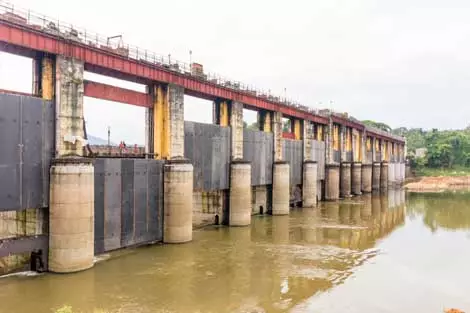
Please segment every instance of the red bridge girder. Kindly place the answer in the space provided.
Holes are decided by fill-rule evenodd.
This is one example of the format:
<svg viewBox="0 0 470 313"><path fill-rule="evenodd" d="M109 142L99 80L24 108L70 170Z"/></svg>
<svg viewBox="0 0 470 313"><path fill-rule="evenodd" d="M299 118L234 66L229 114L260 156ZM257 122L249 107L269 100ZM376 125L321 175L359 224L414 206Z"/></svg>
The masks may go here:
<svg viewBox="0 0 470 313"><path fill-rule="evenodd" d="M327 117L316 115L306 112L250 94L246 92L233 90L190 75L174 72L163 67L127 58L120 55L75 41L62 39L36 29L23 25L16 24L5 20L0 20L0 42L36 51L76 58L99 68L109 69L151 81L173 84L182 86L188 94L214 99L219 98L237 101L256 108L281 112L285 115L301 119L305 119L325 125L329 122Z"/></svg>
<svg viewBox="0 0 470 313"><path fill-rule="evenodd" d="M85 96L112 101L119 102L143 107L152 108L152 100L149 94L139 92L127 89L104 84L91 81L84 81L84 92Z"/></svg>

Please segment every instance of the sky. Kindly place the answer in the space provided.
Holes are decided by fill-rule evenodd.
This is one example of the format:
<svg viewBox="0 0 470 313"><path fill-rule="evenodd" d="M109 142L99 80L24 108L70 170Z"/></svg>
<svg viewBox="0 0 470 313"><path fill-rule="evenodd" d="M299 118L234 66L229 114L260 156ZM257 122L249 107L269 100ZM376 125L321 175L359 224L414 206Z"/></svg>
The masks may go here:
<svg viewBox="0 0 470 313"><path fill-rule="evenodd" d="M70 2L54 0L17 0L12 3L108 36L122 34L124 42L187 62L192 50L192 60L203 64L205 69L268 90L275 94L287 96L308 106L316 108L330 108L336 111L347 112L359 119L370 119L383 122L393 127L462 128L470 124L470 53L470 1L462 0L375 0L302 0L280 1L257 0L221 1L212 0L144 1L99 1L83 0L74 7ZM113 139L122 138L129 142L144 142L144 109L87 98L85 102L85 116L89 133L106 138L107 125L111 125ZM1 54L0 59L0 88L15 87L30 89L30 63ZM185 119L211 123L211 106L209 102L187 97L185 101ZM255 114L248 114L248 121L255 119Z"/></svg>

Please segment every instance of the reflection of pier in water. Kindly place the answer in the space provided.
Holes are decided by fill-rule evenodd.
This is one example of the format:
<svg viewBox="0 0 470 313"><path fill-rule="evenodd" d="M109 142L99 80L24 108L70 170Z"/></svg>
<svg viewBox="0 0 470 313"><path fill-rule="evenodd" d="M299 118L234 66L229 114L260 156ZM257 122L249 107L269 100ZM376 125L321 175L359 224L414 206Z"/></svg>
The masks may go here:
<svg viewBox="0 0 470 313"><path fill-rule="evenodd" d="M395 190L391 189L384 194L364 195L347 201L323 203L316 209L305 209L295 212L291 212L290 216L274 216L271 220L265 219L256 220L252 235L252 241L256 241L256 235L271 238L277 252L272 254L276 256L272 264L265 264L251 274L259 276L263 275L272 276L270 292L278 295L279 301L275 303L263 303L263 307L267 308L272 306L268 312L284 311L295 306L313 295L343 283L353 273L354 269L375 256L377 252L374 248L378 241L386 237L405 222L405 190ZM260 230L265 230L264 234L256 234Z"/></svg>

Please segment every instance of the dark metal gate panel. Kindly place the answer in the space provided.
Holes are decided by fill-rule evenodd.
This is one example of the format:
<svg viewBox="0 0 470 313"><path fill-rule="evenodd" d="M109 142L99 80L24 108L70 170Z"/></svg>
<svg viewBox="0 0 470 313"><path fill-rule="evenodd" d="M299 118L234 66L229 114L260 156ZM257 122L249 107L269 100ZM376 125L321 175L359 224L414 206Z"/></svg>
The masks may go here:
<svg viewBox="0 0 470 313"><path fill-rule="evenodd" d="M20 152L19 145L21 144L20 129L20 97L0 94L0 143L1 147L0 160L0 210L17 210L21 209L20 200Z"/></svg>
<svg viewBox="0 0 470 313"><path fill-rule="evenodd" d="M134 244L134 175L134 160L124 159L121 162L121 231L121 247L129 246Z"/></svg>
<svg viewBox="0 0 470 313"><path fill-rule="evenodd" d="M30 208L48 207L49 181L49 167L53 152L54 135L54 122L52 102L33 97L7 94L0 94L0 144L2 152L0 154L0 199L0 211L19 210Z"/></svg>
<svg viewBox="0 0 470 313"><path fill-rule="evenodd" d="M189 159L193 165L194 169L194 189L207 191L229 189L230 146L230 128L216 125L189 122L185 122L185 157Z"/></svg>
<svg viewBox="0 0 470 313"><path fill-rule="evenodd" d="M162 240L163 234L163 161L138 159L96 159L94 163L95 171L95 254L99 254L104 252L138 244Z"/></svg>
<svg viewBox="0 0 470 313"><path fill-rule="evenodd" d="M283 160L289 162L290 166L290 186L298 185L302 184L302 176L303 154L303 142L300 140L282 139L282 146Z"/></svg>
<svg viewBox="0 0 470 313"><path fill-rule="evenodd" d="M160 161L150 160L148 163L148 168L147 172L148 180L148 210L149 210L147 223L148 225L148 232L151 236L150 240L159 241L163 240L163 174L163 170L164 162Z"/></svg>
<svg viewBox="0 0 470 313"><path fill-rule="evenodd" d="M244 129L243 137L244 135L243 151L244 159L251 162L252 176L251 182L253 186L268 185L272 184L272 171L274 152L273 134L265 132L253 130Z"/></svg>
<svg viewBox="0 0 470 313"><path fill-rule="evenodd" d="M134 242L145 242L150 237L147 233L147 184L148 186L147 177L147 160L138 159L134 161L134 230Z"/></svg>
<svg viewBox="0 0 470 313"><path fill-rule="evenodd" d="M105 199L104 201L105 194L104 190L105 184L105 159L98 159L94 161L94 251L95 255L105 252L104 243L105 236L104 233L104 223Z"/></svg>
<svg viewBox="0 0 470 313"><path fill-rule="evenodd" d="M117 159L105 159L105 168L104 191L104 250L107 251L114 250L120 248L121 240L121 165L121 160Z"/></svg>

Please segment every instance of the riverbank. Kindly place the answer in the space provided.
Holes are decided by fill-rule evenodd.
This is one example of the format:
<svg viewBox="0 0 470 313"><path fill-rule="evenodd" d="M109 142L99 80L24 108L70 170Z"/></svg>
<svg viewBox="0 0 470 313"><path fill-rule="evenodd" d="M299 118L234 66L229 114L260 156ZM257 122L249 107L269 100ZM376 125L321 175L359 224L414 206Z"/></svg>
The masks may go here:
<svg viewBox="0 0 470 313"><path fill-rule="evenodd" d="M408 191L419 192L439 192L449 190L455 190L470 189L470 175L466 175L464 176L429 176L417 177L409 179L405 182L405 187Z"/></svg>

